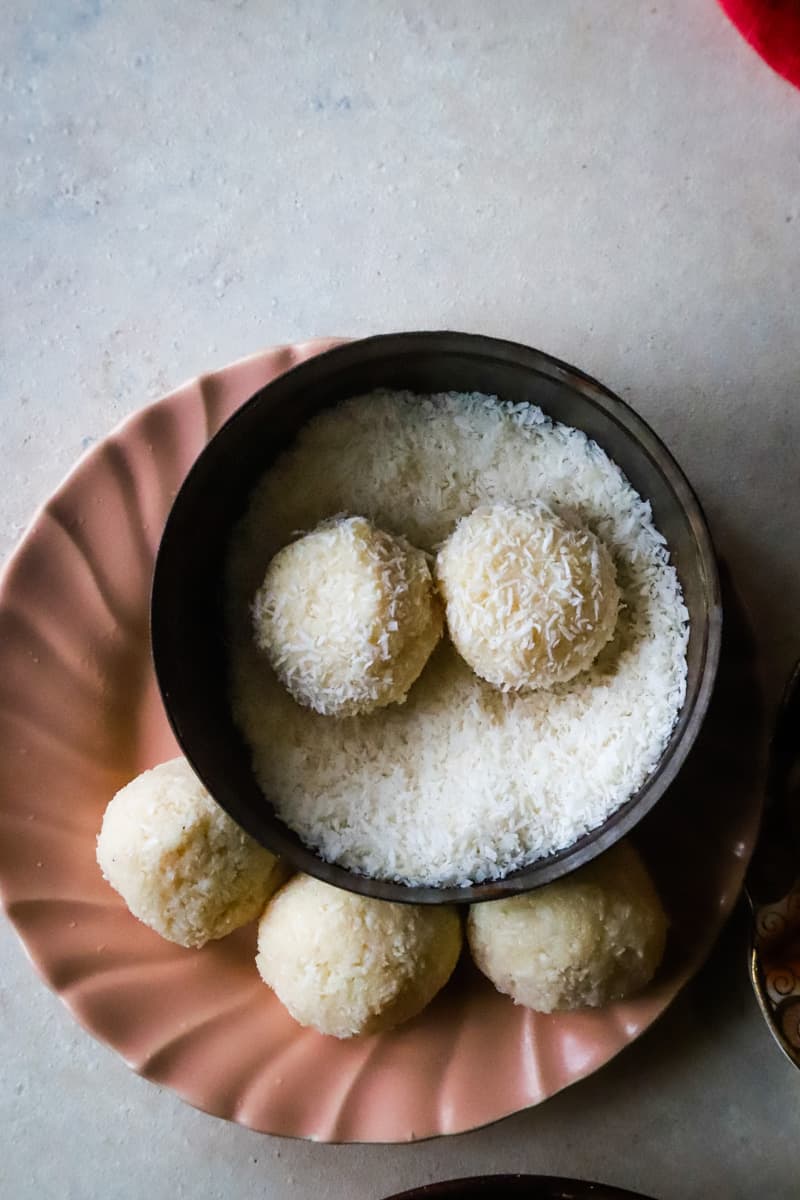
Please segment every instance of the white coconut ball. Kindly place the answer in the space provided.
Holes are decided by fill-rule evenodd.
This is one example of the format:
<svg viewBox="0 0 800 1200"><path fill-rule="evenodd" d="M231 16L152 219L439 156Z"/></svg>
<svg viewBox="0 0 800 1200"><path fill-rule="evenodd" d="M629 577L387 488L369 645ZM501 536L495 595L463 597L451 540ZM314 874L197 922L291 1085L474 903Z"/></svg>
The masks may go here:
<svg viewBox="0 0 800 1200"><path fill-rule="evenodd" d="M516 1003L545 1013L606 1005L641 990L652 978L663 956L668 922L649 874L634 848L622 842L597 859L563 879L523 895L470 907L467 936L473 960L499 991L511 996Z"/></svg>
<svg viewBox="0 0 800 1200"><path fill-rule="evenodd" d="M425 553L402 539L378 529L362 516L332 519L279 551L271 561L252 607L256 642L267 655L279 679L297 702L324 715L345 716L404 701L441 635L444 620Z"/></svg>
<svg viewBox="0 0 800 1200"><path fill-rule="evenodd" d="M436 564L437 583L445 601L448 630L457 650L478 675L503 690L547 688L570 679L589 666L614 633L620 597L612 558L602 541L586 528L574 528L542 506L526 509L500 504L480 507L460 521L439 552Z"/></svg>
<svg viewBox="0 0 800 1200"><path fill-rule="evenodd" d="M212 939L218 939L256 918L280 881L277 859L246 834L214 801L182 757L144 772L115 794L106 809L97 843L97 860L107 881L121 895L132 914L166 939L186 947L199 947Z"/></svg>
<svg viewBox="0 0 800 1200"><path fill-rule="evenodd" d="M303 875L294 876L269 902L259 925L257 965L259 972L297 1022L340 1039L387 1030L420 1013L447 982L459 956L462 939L460 919L453 908L445 906L416 906L382 901L356 895Z"/></svg>

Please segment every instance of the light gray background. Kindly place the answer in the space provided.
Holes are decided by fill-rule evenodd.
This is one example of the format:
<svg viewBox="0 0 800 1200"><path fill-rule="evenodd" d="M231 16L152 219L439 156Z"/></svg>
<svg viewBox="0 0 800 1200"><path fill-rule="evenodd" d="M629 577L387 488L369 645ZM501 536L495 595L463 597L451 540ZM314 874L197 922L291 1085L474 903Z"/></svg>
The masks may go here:
<svg viewBox="0 0 800 1200"><path fill-rule="evenodd" d="M696 485L756 619L771 702L800 647L800 534L798 528L800 425L800 96L757 59L710 0L361 0L6 0L0 17L2 342L0 553L11 549L29 517L81 451L128 413L186 378L272 343L324 334L356 335L403 328L463 328L524 340L584 367L632 401L668 442ZM537 1109L475 1134L409 1147L323 1147L263 1137L207 1117L138 1078L79 1029L35 977L7 923L0 924L0 1194L4 1197L306 1197L367 1200L432 1179L493 1170L568 1173L639 1188L665 1200L794 1200L800 1193L800 1078L773 1047L747 989L741 912L706 969L658 1026L602 1073Z"/></svg>

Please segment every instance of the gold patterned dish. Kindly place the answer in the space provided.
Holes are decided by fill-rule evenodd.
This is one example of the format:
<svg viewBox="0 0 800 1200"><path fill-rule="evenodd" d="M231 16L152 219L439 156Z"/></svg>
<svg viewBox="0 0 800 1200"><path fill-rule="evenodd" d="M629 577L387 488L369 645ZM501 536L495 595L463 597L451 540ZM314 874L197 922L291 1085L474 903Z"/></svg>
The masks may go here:
<svg viewBox="0 0 800 1200"><path fill-rule="evenodd" d="M761 1010L776 1041L790 1060L800 1068L800 667L798 663L789 681L780 709L771 748L767 792L767 805L762 832L748 873L746 886L753 913L750 953L750 976Z"/></svg>

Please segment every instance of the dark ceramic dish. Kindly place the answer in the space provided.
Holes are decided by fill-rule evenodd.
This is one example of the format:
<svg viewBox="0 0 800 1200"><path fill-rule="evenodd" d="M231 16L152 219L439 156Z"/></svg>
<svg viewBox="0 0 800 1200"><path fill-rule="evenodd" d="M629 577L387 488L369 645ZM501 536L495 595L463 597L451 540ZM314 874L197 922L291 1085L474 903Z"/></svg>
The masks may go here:
<svg viewBox="0 0 800 1200"><path fill-rule="evenodd" d="M708 527L692 489L668 451L642 419L620 399L585 374L534 349L487 337L449 332L390 334L345 344L302 363L262 389L227 422L199 456L174 502L157 555L152 596L152 650L165 708L181 748L216 800L257 840L304 871L335 885L383 899L429 903L482 901L529 890L564 875L598 855L624 836L652 809L678 773L705 717L718 664L722 616L717 569ZM231 529L244 510L254 484L276 456L291 443L301 425L321 409L380 386L426 393L449 390L485 392L513 402L532 401L553 418L585 431L614 459L640 494L651 502L656 524L666 538L681 581L690 618L687 697L660 763L639 791L600 826L564 850L497 881L466 888L418 888L362 877L323 861L275 816L251 772L249 751L234 724L227 701L227 662L224 632L222 582Z"/></svg>
<svg viewBox="0 0 800 1200"><path fill-rule="evenodd" d="M517 1175L493 1175L450 1181L428 1185L387 1198L387 1200L648 1200L640 1194L592 1182L543 1176Z"/></svg>

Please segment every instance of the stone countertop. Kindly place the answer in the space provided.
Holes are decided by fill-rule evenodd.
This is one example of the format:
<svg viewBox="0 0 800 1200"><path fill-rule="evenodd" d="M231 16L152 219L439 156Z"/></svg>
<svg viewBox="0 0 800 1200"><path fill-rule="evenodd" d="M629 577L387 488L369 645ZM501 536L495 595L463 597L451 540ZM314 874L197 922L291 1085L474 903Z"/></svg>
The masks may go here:
<svg viewBox="0 0 800 1200"><path fill-rule="evenodd" d="M82 450L135 408L190 377L274 342L410 328L461 328L515 338L576 363L631 401L669 444L695 484L756 623L771 705L800 649L800 303L800 96L756 59L711 0L497 1L189 0L7 0L0 32L1 257L6 299L2 310L0 424L5 480L0 510L0 553L8 553L33 512ZM35 976L7 923L0 924L0 1193L17 1198L252 1197L369 1200L430 1180L488 1171L562 1173L617 1183L669 1200L796 1200L800 1183L796 1146L800 1077L773 1046L748 989L741 911L723 936L708 966L655 1028L602 1072L539 1107L477 1133L405 1147L330 1147L265 1137L208 1117L130 1073L115 1055L85 1034Z"/></svg>

